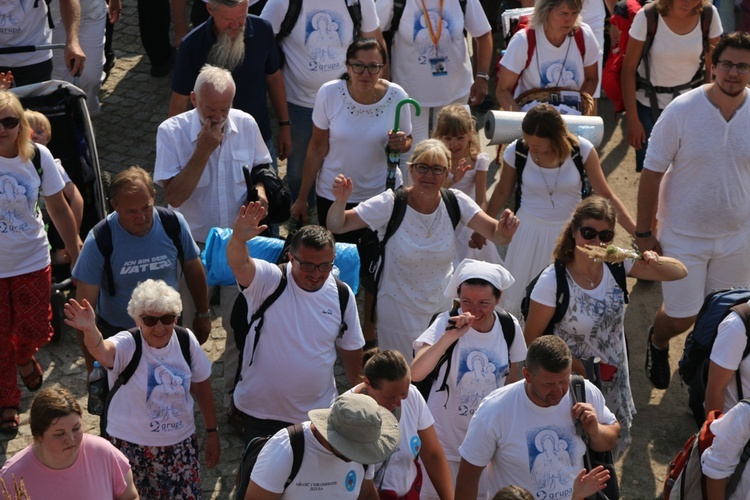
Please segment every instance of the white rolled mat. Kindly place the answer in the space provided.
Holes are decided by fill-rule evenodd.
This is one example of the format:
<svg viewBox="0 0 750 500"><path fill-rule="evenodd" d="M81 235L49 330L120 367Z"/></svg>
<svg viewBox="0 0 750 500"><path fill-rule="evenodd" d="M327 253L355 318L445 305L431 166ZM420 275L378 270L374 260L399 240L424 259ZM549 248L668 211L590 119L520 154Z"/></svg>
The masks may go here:
<svg viewBox="0 0 750 500"><path fill-rule="evenodd" d="M486 113L484 127L485 133L490 145L508 144L522 137L521 125L526 113L525 112L491 111ZM562 115L563 119L571 133L586 138L598 148L603 138L604 127L602 118L598 116Z"/></svg>

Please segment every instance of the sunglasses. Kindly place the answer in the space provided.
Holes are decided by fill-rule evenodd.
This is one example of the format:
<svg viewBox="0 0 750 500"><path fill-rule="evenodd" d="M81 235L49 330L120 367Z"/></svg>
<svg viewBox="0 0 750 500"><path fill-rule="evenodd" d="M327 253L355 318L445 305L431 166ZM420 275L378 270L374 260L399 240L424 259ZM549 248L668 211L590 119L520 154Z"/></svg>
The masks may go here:
<svg viewBox="0 0 750 500"><path fill-rule="evenodd" d="M298 264L303 272L311 273L315 271L316 269L322 273L327 273L331 271L334 266L334 262L317 264L308 262L304 262L298 259L298 257L291 254L294 258L294 262Z"/></svg>
<svg viewBox="0 0 750 500"><path fill-rule="evenodd" d="M579 232L582 238L588 240L592 240L597 237L598 237L601 242L607 243L613 240L615 234L613 230L609 229L598 231L591 227L579 227Z"/></svg>
<svg viewBox="0 0 750 500"><path fill-rule="evenodd" d="M19 125L20 121L18 117L10 116L11 117L7 117L0 119L0 123L3 127L4 128L8 130L16 128Z"/></svg>
<svg viewBox="0 0 750 500"><path fill-rule="evenodd" d="M159 317L153 316L140 316L144 324L149 327L155 327L159 321L165 326L172 325L175 321L178 315L172 314L167 314Z"/></svg>
<svg viewBox="0 0 750 500"><path fill-rule="evenodd" d="M426 174L430 172L435 176L443 175L447 171L447 167L439 165L430 165L423 163L413 163L412 166L418 173L422 174Z"/></svg>

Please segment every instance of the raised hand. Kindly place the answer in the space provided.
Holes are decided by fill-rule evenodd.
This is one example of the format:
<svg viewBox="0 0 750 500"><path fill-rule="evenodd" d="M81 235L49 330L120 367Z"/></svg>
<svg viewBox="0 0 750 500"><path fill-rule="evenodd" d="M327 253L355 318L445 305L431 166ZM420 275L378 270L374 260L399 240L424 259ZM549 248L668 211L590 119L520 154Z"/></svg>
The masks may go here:
<svg viewBox="0 0 750 500"><path fill-rule="evenodd" d="M346 178L343 174L339 174L334 180L332 187L332 192L336 201L341 201L346 202L351 195L353 188L353 183L351 178Z"/></svg>
<svg viewBox="0 0 750 500"><path fill-rule="evenodd" d="M259 202L251 202L246 206L242 206L235 220L233 227L233 236L241 239L247 241L262 233L267 229L267 224L259 225L260 221L265 217L265 210Z"/></svg>
<svg viewBox="0 0 750 500"><path fill-rule="evenodd" d="M68 325L78 330L85 331L95 328L95 319L96 315L94 309L89 302L84 298L81 304L74 299L70 299L67 304L64 305L64 312L66 317L63 321Z"/></svg>

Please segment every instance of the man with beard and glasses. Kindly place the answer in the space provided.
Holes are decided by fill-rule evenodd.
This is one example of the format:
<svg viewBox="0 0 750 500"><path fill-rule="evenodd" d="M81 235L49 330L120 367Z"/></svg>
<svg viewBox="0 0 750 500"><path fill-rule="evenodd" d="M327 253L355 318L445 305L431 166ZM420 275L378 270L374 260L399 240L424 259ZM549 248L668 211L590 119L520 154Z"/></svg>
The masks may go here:
<svg viewBox="0 0 750 500"><path fill-rule="evenodd" d="M667 256L679 259L688 269L688 277L662 285L664 301L650 329L646 360L647 374L656 388L667 389L671 374L668 351L669 340L692 326L707 294L713 290L750 286L750 257L747 251L750 241L750 143L747 132L750 127L749 84L750 80L750 33L736 32L722 37L712 54L713 82L688 92L676 98L667 106L653 129L638 191L638 213L635 236L639 248L643 251L654 249ZM655 210L658 221L658 239L652 232L652 222Z"/></svg>
<svg viewBox="0 0 750 500"><path fill-rule="evenodd" d="M203 251L210 227L231 227L237 213L246 200L248 190L241 167L246 164L252 167L271 163L271 158L255 119L245 112L231 108L236 87L229 70L207 65L199 73L190 99L195 108L168 119L158 128L154 181L162 186L170 207L184 215L194 239ZM236 286L225 286L220 289L222 324L227 333L224 376L225 392L225 405L229 404L234 384L238 355L230 322L231 309L239 292ZM183 321L189 325L195 316L209 315L201 312L196 314L186 286L181 282L180 290L183 297ZM268 207L263 185L259 183L257 187L261 205Z"/></svg>
<svg viewBox="0 0 750 500"><path fill-rule="evenodd" d="M276 158L286 159L291 147L291 131L284 82L279 69L278 50L270 24L256 16L248 15L248 0L211 0L206 4L211 17L187 35L180 44L173 77L172 92L169 108L170 117L188 110L190 103L190 94L199 73L204 64L210 64L230 71L238 89L231 107L247 112L255 118L265 143L272 156L274 168L278 168ZM279 121L278 150L274 147L267 104L267 92Z"/></svg>

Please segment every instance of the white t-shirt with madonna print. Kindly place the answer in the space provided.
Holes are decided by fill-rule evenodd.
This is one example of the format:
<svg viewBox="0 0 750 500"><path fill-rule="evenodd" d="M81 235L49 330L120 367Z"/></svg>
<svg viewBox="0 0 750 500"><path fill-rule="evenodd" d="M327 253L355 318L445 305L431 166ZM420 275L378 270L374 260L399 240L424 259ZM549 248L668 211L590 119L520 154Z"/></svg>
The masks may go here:
<svg viewBox="0 0 750 500"><path fill-rule="evenodd" d="M526 91L536 88L563 87L579 91L584 81L584 68L598 63L599 57L599 46L593 33L588 25L581 22L580 26L583 31L584 37L585 54L583 58L573 36L567 37L560 47L554 46L547 38L543 29L536 29L536 47L527 68L528 48L527 30L519 30L512 38L501 61L501 65L513 72L520 75L514 96L515 97Z"/></svg>
<svg viewBox="0 0 750 500"><path fill-rule="evenodd" d="M152 348L142 337L142 355L138 366L128 383L121 386L113 397L109 407L107 431L111 436L142 446L171 446L185 440L195 432L194 417L194 401L190 393L191 383L205 381L211 376L211 363L194 335L189 332L190 342L191 366L187 362L182 353L177 335L173 333L166 347L160 349ZM110 388L133 357L136 345L134 337L126 331L109 338L116 348L113 368L107 371Z"/></svg>
<svg viewBox="0 0 750 500"><path fill-rule="evenodd" d="M338 0L304 0L298 19L290 34L282 39L280 47L285 56L286 62L282 72L288 101L299 106L313 108L317 92L324 83L339 78L346 70L346 52L353 39L353 23L345 2ZM274 33L278 34L289 7L289 0L268 0L260 16L271 24ZM374 0L359 0L362 17L360 32L372 32L378 28L379 22L376 12Z"/></svg>
<svg viewBox="0 0 750 500"><path fill-rule="evenodd" d="M510 364L525 360L526 356L526 346L520 325L514 317L515 333L513 342L509 349L506 343L500 322L496 319L490 332L482 333L470 328L457 342L452 355L447 382L449 390L438 393L448 367L448 362L442 366L437 378L433 384L427 404L435 419L435 428L442 446L449 461L460 461L458 450L465 437L471 419L483 399L491 392L504 385L510 369ZM443 336L449 317L449 311L440 314L430 326L414 343L414 349L417 353L424 345L433 345Z"/></svg>
<svg viewBox="0 0 750 500"><path fill-rule="evenodd" d="M258 457L251 474L251 480L265 490L282 495L282 500L304 500L357 499L364 480L373 479L374 467L369 465L366 472L363 465L355 462L346 462L321 445L312 433L309 421L302 423L304 434L304 454L300 468L292 483L284 490L284 485L292 470L293 454L288 431L284 429L280 430L265 444Z"/></svg>
<svg viewBox="0 0 750 500"><path fill-rule="evenodd" d="M481 467L488 466L487 476L491 491L496 491L506 486L514 484L528 489L534 498L563 499L571 498L574 478L583 467L585 445L575 430L575 424L571 414L572 403L569 390L557 405L549 407L540 407L531 401L525 391L525 381L521 380L492 392L482 403L472 419L465 439L459 450L462 458L473 465ZM615 416L606 408L602 394L590 382L585 381L586 401L594 407L600 423L610 426L616 422Z"/></svg>

